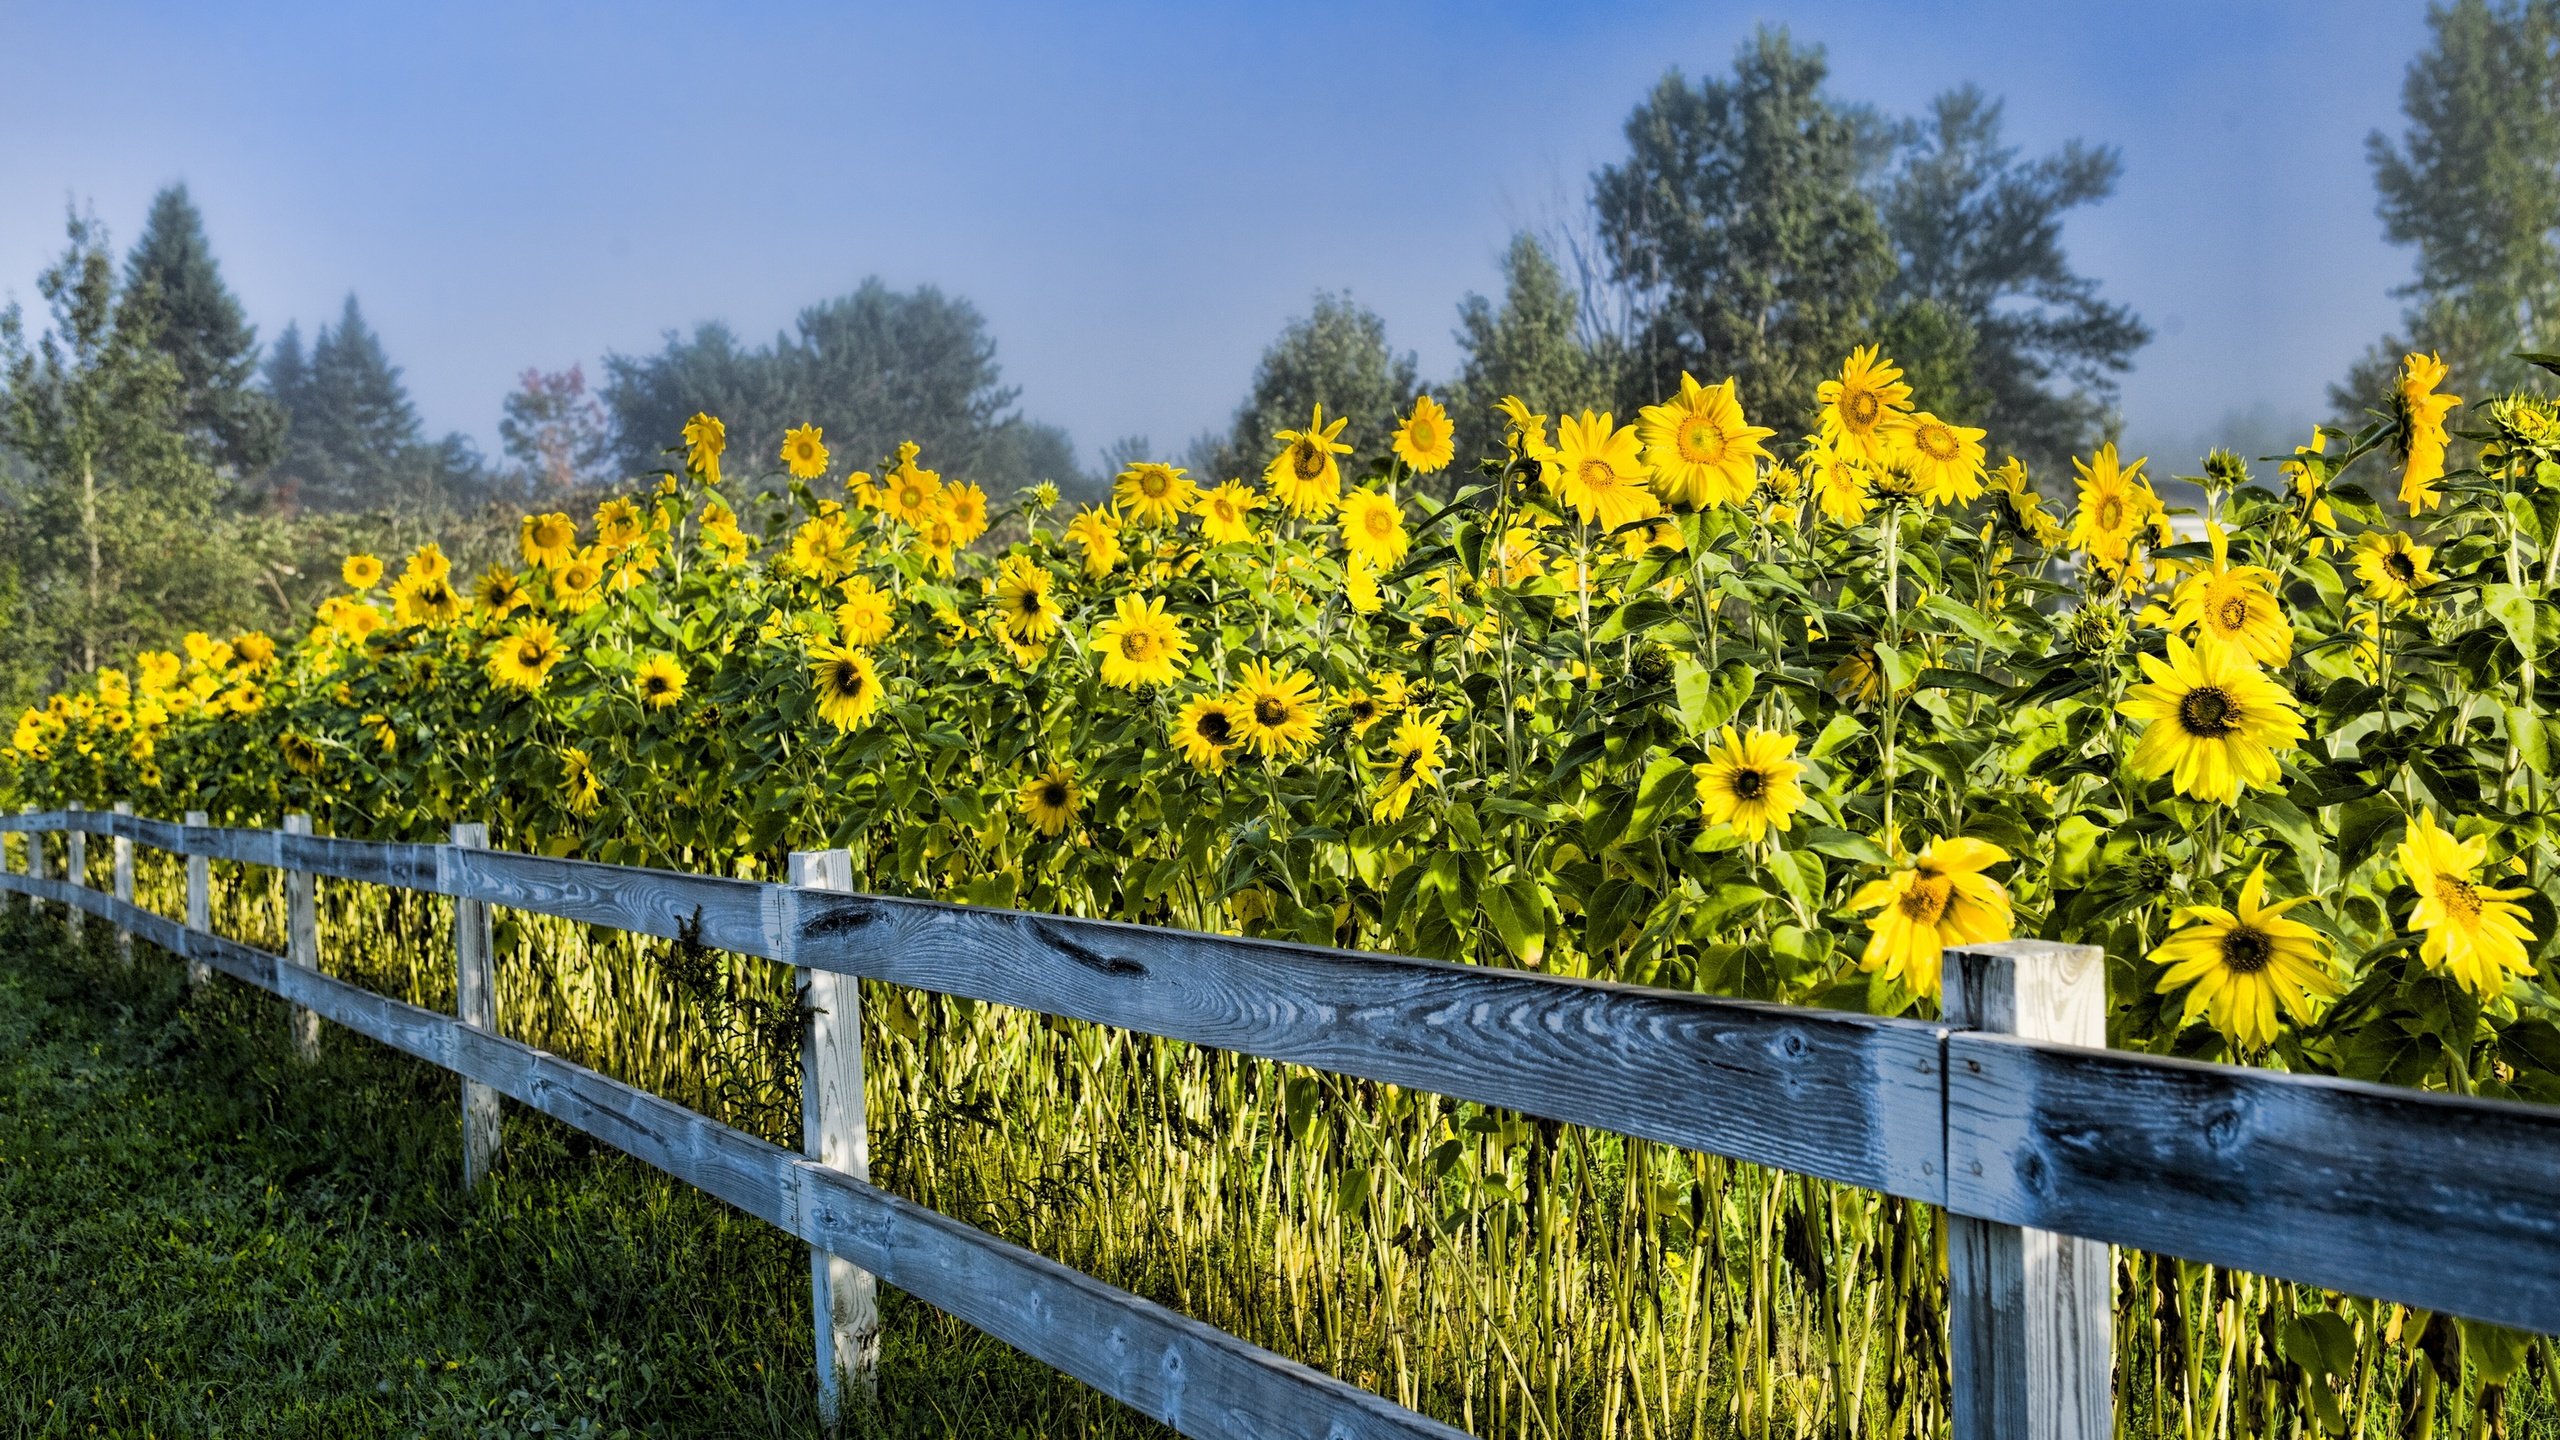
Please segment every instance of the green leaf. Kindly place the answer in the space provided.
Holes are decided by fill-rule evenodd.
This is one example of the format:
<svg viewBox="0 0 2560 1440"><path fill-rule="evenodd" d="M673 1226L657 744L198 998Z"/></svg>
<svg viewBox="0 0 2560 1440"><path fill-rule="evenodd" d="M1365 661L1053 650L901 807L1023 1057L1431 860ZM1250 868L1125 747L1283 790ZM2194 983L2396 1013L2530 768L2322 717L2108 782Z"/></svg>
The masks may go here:
<svg viewBox="0 0 2560 1440"><path fill-rule="evenodd" d="M1808 912L1820 910L1825 882L1825 869L1820 858L1808 850L1787 850L1773 853L1768 857L1767 868L1782 890Z"/></svg>
<svg viewBox="0 0 2560 1440"><path fill-rule="evenodd" d="M2536 775L2547 777L2551 776L2553 761L2550 733L2539 709L2510 705L2504 711L2509 734L2517 753L2527 767Z"/></svg>
<svg viewBox="0 0 2560 1440"><path fill-rule="evenodd" d="M1750 700L1758 676L1755 668L1739 660L1728 660L1711 673L1694 660L1685 657L1675 662L1673 680L1683 728L1692 738L1703 742L1713 737L1718 728L1730 722Z"/></svg>
<svg viewBox="0 0 2560 1440"><path fill-rule="evenodd" d="M1839 713L1834 715L1817 737L1808 753L1808 759L1820 761L1863 732L1865 727L1849 713Z"/></svg>
<svg viewBox="0 0 2560 1440"><path fill-rule="evenodd" d="M1889 858L1883 849L1873 841L1863 836L1829 826L1814 825L1803 828L1798 834L1796 844L1802 848L1854 863L1881 867L1889 864Z"/></svg>
<svg viewBox="0 0 2560 1440"><path fill-rule="evenodd" d="M2560 643L2560 608L2536 598L2524 587L2502 584L2482 587L2483 608L2502 625L2517 648L2529 657L2540 658Z"/></svg>
<svg viewBox="0 0 2560 1440"><path fill-rule="evenodd" d="M1657 751L1647 759L1645 770L1637 788L1637 800L1628 824L1615 842L1620 845L1636 844L1652 834L1676 810L1677 802L1695 794L1688 763L1665 751Z"/></svg>
<svg viewBox="0 0 2560 1440"><path fill-rule="evenodd" d="M2522 1364L2533 1337L2519 1332L2483 1322L2461 1319L2459 1323L2464 1339L2463 1350L2474 1366L2478 1381L2483 1385L2505 1384Z"/></svg>
<svg viewBox="0 0 2560 1440"><path fill-rule="evenodd" d="M1925 667L1920 659L1895 647L1879 643L1874 648L1880 666L1891 691L1898 694L1911 688L1916 684Z"/></svg>
<svg viewBox="0 0 2560 1440"><path fill-rule="evenodd" d="M2005 642L1996 625L1971 607L1940 593L1928 596L1921 607L1924 612L1949 620L1969 638L1989 646L2000 646Z"/></svg>

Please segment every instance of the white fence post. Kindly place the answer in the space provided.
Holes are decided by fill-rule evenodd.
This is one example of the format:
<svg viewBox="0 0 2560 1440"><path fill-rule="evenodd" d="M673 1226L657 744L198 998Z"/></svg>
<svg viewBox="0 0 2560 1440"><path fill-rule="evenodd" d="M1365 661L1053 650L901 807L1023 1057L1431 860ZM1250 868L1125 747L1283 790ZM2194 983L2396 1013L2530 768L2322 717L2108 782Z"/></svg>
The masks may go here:
<svg viewBox="0 0 2560 1440"><path fill-rule="evenodd" d="M455 899L454 940L457 964L457 1016L463 1024L494 1034L498 1025L494 975L494 935L489 907L484 901ZM465 1188L477 1188L489 1175L500 1150L502 1132L500 1094L493 1088L465 1078L462 1084L462 1117ZM450 843L459 848L487 848L490 839L486 824L465 821L452 826Z"/></svg>
<svg viewBox="0 0 2560 1440"><path fill-rule="evenodd" d="M2106 1440L2112 1433L2112 1253L2108 1244L1949 1213L1947 1219L1952 1431L1957 1440L2021 1437L2031 1440ZM2101 947L2017 940L1946 950L1942 1015L1951 1026L2095 1048L2105 1045L2106 961Z"/></svg>
<svg viewBox="0 0 2560 1440"><path fill-rule="evenodd" d="M191 929L210 934L212 929L210 914L210 861L206 855L189 853L185 861L186 903L187 926ZM187 984L191 989L209 982L212 970L205 961L190 958L186 970ZM183 824L190 829L204 828L210 825L209 814L201 810L185 811Z"/></svg>
<svg viewBox="0 0 2560 1440"><path fill-rule="evenodd" d="M87 884L85 833L77 828L66 828L66 880L72 886L85 888ZM75 901L66 905L66 933L69 941L75 948L83 942L86 911ZM76 819L84 813L84 806L76 801L66 807Z"/></svg>
<svg viewBox="0 0 2560 1440"><path fill-rule="evenodd" d="M130 836L119 833L112 838L111 846L113 895L120 902L131 904L134 893L133 844ZM129 969L132 963L133 937L129 929L119 924L116 931L118 955L122 967ZM128 819L134 814L131 802L119 801L114 803L113 812L120 819Z"/></svg>
<svg viewBox="0 0 2560 1440"><path fill-rule="evenodd" d="M798 972L804 1001L810 1009L803 1031L802 1080L804 1154L828 1167L868 1181L868 1152L859 978L850 974L803 968ZM876 1276L814 1245L810 1253L820 1423L832 1432L843 1423L843 1377L849 1374L866 1395L874 1392L879 1339ZM854 888L848 850L791 853L787 878L793 886L847 892Z"/></svg>
<svg viewBox="0 0 2560 1440"><path fill-rule="evenodd" d="M287 907L287 963L316 971L319 963L316 911L315 877L309 872L287 867L284 872ZM301 1061L312 1062L319 1058L320 1018L315 1011L296 1005L289 1021L296 1052ZM287 836L308 836L313 833L310 815L297 813L284 816L283 829Z"/></svg>

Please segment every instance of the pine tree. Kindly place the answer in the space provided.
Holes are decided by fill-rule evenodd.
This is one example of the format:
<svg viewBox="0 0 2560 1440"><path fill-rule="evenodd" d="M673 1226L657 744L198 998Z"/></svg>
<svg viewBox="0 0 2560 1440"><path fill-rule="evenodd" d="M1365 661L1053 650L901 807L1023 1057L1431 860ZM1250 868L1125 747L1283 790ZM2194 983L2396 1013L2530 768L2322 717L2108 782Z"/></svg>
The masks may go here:
<svg viewBox="0 0 2560 1440"><path fill-rule="evenodd" d="M304 507L343 510L408 507L443 503L440 463L422 442L420 422L399 376L351 293L335 326L323 326L313 340L306 365L299 360L298 334L289 327L268 374L270 391L287 404L290 418L283 457L275 469L281 490Z"/></svg>
<svg viewBox="0 0 2560 1440"><path fill-rule="evenodd" d="M1471 294L1461 303L1457 338L1464 356L1459 377L1448 399L1456 432L1458 456L1467 459L1491 454L1502 429L1489 408L1506 395L1517 395L1538 413L1559 414L1611 407L1614 379L1610 357L1592 352L1578 337L1579 301L1559 268L1535 236L1515 234L1503 260L1504 296L1499 309L1484 296Z"/></svg>
<svg viewBox="0 0 2560 1440"><path fill-rule="evenodd" d="M240 475L254 474L273 462L281 446L285 418L273 402L250 387L257 367L257 335L221 277L198 211L183 183L164 188L155 198L142 236L127 258L125 284L128 294L156 293L158 348L175 362L184 388L182 407L186 429L213 460Z"/></svg>

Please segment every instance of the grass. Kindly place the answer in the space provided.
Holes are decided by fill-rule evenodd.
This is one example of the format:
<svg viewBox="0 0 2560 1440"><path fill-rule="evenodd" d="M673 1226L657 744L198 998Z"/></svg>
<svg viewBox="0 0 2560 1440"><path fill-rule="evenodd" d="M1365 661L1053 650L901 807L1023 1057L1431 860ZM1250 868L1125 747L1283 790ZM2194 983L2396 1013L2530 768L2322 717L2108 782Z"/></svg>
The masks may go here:
<svg viewBox="0 0 2560 1440"><path fill-rule="evenodd" d="M291 1058L283 1005L222 979L189 996L175 961L143 945L128 972L94 924L86 952L65 943L58 916L35 919L18 903L0 917L0 1434L40 1436L459 1436L815 1436L805 1251L783 1235L541 1117L510 1110L504 1164L482 1195L460 1190L457 1094L452 1077L333 1029L316 1067ZM876 1435L1158 1433L1124 1409L905 1298L887 1294L880 1405L855 1430Z"/></svg>

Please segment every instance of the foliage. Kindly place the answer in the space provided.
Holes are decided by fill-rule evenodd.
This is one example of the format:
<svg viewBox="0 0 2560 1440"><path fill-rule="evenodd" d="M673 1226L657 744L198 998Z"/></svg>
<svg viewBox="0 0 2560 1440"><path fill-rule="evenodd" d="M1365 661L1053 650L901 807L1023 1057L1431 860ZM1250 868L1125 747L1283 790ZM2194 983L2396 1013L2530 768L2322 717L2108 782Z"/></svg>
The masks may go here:
<svg viewBox="0 0 2560 1440"><path fill-rule="evenodd" d="M1585 345L1580 337L1577 295L1537 237L1525 232L1515 234L1503 258L1504 292L1500 306L1472 293L1461 303L1457 336L1463 359L1450 396L1459 454L1487 454L1500 443L1500 430L1491 406L1504 395L1516 395L1541 413L1563 413L1609 406L1615 389L1611 355Z"/></svg>
<svg viewBox="0 0 2560 1440"><path fill-rule="evenodd" d="M1319 292L1306 316L1293 318L1261 355L1248 391L1221 443L1196 446L1190 465L1209 481L1252 473L1261 463L1276 432L1298 424L1319 404L1327 415L1348 417L1365 431L1383 432L1417 384L1416 361L1410 352L1398 356L1387 343L1383 319L1347 295Z"/></svg>
<svg viewBox="0 0 2560 1440"><path fill-rule="evenodd" d="M268 391L285 410L289 423L284 449L270 477L270 485L289 503L322 510L430 512L482 502L492 494L492 481L472 442L457 432L429 442L400 376L350 293L336 325L320 328L305 359L298 326L289 324L270 353L265 372Z"/></svg>
<svg viewBox="0 0 2560 1440"><path fill-rule="evenodd" d="M582 367L574 364L566 372L525 371L504 402L499 431L505 452L527 473L526 492L535 499L550 501L604 481L611 452L611 431L602 403L588 390Z"/></svg>
<svg viewBox="0 0 2560 1440"><path fill-rule="evenodd" d="M253 388L257 367L257 333L222 279L199 213L184 183L165 188L155 197L143 234L126 260L126 289L154 288L160 322L154 343L176 362L184 392L184 426L208 457L237 477L253 476L273 462L281 448L286 419L272 397Z"/></svg>

